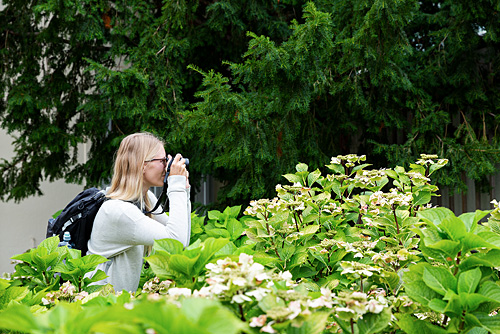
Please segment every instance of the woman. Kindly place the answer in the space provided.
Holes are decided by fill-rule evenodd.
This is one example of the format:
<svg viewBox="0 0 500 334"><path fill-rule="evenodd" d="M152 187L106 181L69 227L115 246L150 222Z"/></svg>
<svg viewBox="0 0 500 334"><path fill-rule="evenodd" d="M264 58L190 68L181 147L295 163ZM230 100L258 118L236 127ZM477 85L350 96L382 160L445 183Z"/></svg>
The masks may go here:
<svg viewBox="0 0 500 334"><path fill-rule="evenodd" d="M91 237L88 243L89 254L103 255L110 260L98 266L96 270L103 270L109 277L97 284L111 283L117 291L125 290L134 292L138 288L142 266L145 246L152 246L155 239L171 238L180 241L186 248L189 244L190 232L190 214L191 210L189 176L184 160L178 153L173 160L168 178L169 216L162 214L161 206L151 215L143 214L153 208L157 200L149 188L155 186L162 186L168 164L172 157L166 155L163 142L150 133L137 133L128 136L122 140L115 159L114 172L111 185L106 191L107 200L103 203L95 218Z"/></svg>

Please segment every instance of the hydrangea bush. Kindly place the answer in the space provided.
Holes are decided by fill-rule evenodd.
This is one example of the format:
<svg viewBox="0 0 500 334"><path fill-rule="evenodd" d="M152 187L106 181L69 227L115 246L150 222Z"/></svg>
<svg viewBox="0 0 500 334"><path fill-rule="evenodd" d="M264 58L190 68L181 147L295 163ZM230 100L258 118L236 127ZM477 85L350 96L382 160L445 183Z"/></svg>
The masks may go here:
<svg viewBox="0 0 500 334"><path fill-rule="evenodd" d="M431 206L431 198L438 195L438 188L430 182L432 174L448 163L434 155L425 155L408 169L398 166L392 169L370 169L365 156L347 155L332 158L325 176L318 170L310 171L306 164L297 164L295 173L283 175L290 184L276 185L276 198L252 200L240 218L241 206L228 208L224 212L210 211L207 217L195 217L191 245L185 249L176 240L158 240L146 260L149 268L143 271L143 284L134 294L114 292L110 285L98 290L79 273L72 276L67 263L86 263L85 271L93 270L83 259L57 264L65 258L64 252L53 248L54 266L44 266L44 276L38 275L36 262L26 255L14 257L22 262L11 279L0 282L0 329L23 332L48 332L54 329L55 312L68 312L76 318L93 313L101 316L92 318L85 329L112 333L112 321L121 321L119 328L131 333L155 333L176 331L177 320L166 326L167 311L190 323L190 329L182 328L182 332L205 333L409 333L500 333L500 317L497 313L500 306L500 204L493 200L493 210L467 213L457 216L449 209ZM51 268L63 269L63 280L55 279ZM29 320L14 322L14 314L22 315ZM26 327L27 322L38 331ZM31 255L46 253L38 250ZM45 279L38 284L37 276ZM98 320L107 315L110 320Z"/></svg>

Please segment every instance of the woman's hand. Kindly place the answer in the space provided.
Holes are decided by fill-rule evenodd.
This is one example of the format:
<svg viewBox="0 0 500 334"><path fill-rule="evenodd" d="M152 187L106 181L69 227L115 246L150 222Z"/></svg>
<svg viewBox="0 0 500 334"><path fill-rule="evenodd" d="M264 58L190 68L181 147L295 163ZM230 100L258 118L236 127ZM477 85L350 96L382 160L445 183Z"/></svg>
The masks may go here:
<svg viewBox="0 0 500 334"><path fill-rule="evenodd" d="M187 169L187 167L185 163L185 159L183 159L181 154L177 154L173 160L172 164L170 168L170 175L184 175L186 178L186 188L189 188L189 173ZM172 155L168 155L168 160L166 169L167 169L169 164L172 159Z"/></svg>

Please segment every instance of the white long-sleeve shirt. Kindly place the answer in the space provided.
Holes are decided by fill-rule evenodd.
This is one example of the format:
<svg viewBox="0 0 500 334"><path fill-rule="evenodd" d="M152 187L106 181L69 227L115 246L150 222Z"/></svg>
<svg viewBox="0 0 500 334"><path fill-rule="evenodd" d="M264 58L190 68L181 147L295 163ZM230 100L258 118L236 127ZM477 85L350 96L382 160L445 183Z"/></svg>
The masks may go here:
<svg viewBox="0 0 500 334"><path fill-rule="evenodd" d="M168 178L169 216L165 214L154 215L150 218L143 214L141 210L132 203L119 200L108 200L103 203L95 218L91 236L88 244L89 254L95 254L102 255L110 260L99 265L96 270L103 270L109 277L105 280L98 283L100 284L112 283L116 292L123 290L135 292L139 284L144 252L144 246L152 246L155 240L169 238L179 240L186 248L189 244L191 224L191 205L189 197L189 189L186 189L186 177L178 175L173 175ZM152 192L148 192L150 203L155 204L157 200ZM156 212L161 212L161 205Z"/></svg>

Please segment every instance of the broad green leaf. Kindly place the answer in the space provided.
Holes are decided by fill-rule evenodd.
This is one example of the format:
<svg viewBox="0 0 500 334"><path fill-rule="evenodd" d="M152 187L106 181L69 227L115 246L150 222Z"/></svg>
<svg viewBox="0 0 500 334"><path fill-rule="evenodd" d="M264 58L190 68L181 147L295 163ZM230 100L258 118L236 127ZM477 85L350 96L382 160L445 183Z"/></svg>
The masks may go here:
<svg viewBox="0 0 500 334"><path fill-rule="evenodd" d="M176 273L170 269L168 265L169 259L171 255L164 251L158 251L146 258L145 259L150 265L152 269L156 276L163 280L172 278Z"/></svg>
<svg viewBox="0 0 500 334"><path fill-rule="evenodd" d="M497 302L495 303L500 303L500 285L490 281L487 281L482 284L478 292L480 294L487 297L492 301Z"/></svg>
<svg viewBox="0 0 500 334"><path fill-rule="evenodd" d="M31 251L29 251L24 253L12 256L11 259L12 259L25 262L28 263L32 263L32 256Z"/></svg>
<svg viewBox="0 0 500 334"><path fill-rule="evenodd" d="M229 208L229 213L230 217L237 218L241 211L241 205L237 206L233 206Z"/></svg>
<svg viewBox="0 0 500 334"><path fill-rule="evenodd" d="M221 212L217 210L210 210L212 211L208 211L208 219L211 220L215 220L224 221L224 214Z"/></svg>
<svg viewBox="0 0 500 334"><path fill-rule="evenodd" d="M441 221L450 216L455 216L453 212L450 209L442 207L438 207L436 208L432 208L427 210L419 211L417 212L417 216L423 219L424 221L429 222L436 226L440 225Z"/></svg>
<svg viewBox="0 0 500 334"><path fill-rule="evenodd" d="M45 248L47 251L47 253L51 253L55 251L58 247L60 240L58 236L54 236L54 237L47 238L42 241L37 248L37 249L41 250L39 249Z"/></svg>
<svg viewBox="0 0 500 334"><path fill-rule="evenodd" d="M294 255L296 247L292 244L285 243L283 247L281 248L278 247L278 254L279 254L282 261L286 262Z"/></svg>
<svg viewBox="0 0 500 334"><path fill-rule="evenodd" d="M163 239L155 240L154 243L153 249L156 250L162 250L168 253L169 254L180 254L184 248L183 244L179 241L174 239L166 238L167 239Z"/></svg>
<svg viewBox="0 0 500 334"><path fill-rule="evenodd" d="M1 279L0 277L0 291L5 289L10 286L10 282L9 280Z"/></svg>
<svg viewBox="0 0 500 334"><path fill-rule="evenodd" d="M459 294L463 292L466 293L471 294L475 292L482 277L481 270L478 268L475 269L471 270L461 273L458 278L458 283L457 290Z"/></svg>
<svg viewBox="0 0 500 334"><path fill-rule="evenodd" d="M463 254L467 253L471 250L476 250L482 248L499 248L494 245L486 241L480 236L469 232L466 237L461 240L462 246L462 252Z"/></svg>
<svg viewBox="0 0 500 334"><path fill-rule="evenodd" d="M215 229L206 230L207 237L208 236L214 238L230 238L233 240L230 233L227 229L219 228L213 228Z"/></svg>
<svg viewBox="0 0 500 334"><path fill-rule="evenodd" d="M302 180L300 176L293 174L286 174L282 176L284 177L291 183L301 183Z"/></svg>
<svg viewBox="0 0 500 334"><path fill-rule="evenodd" d="M408 314L400 314L397 323L401 330L408 334L447 334L446 330L438 326L434 325L427 321L417 319Z"/></svg>
<svg viewBox="0 0 500 334"><path fill-rule="evenodd" d="M310 187L321 177L321 173L319 169L316 169L316 170L310 173L307 178L307 182L309 187Z"/></svg>
<svg viewBox="0 0 500 334"><path fill-rule="evenodd" d="M319 334L323 332L327 324L329 313L325 312L315 312L306 317L306 321L303 321L300 327L296 327L293 323L286 329L286 334Z"/></svg>
<svg viewBox="0 0 500 334"><path fill-rule="evenodd" d="M490 248L500 249L500 235L494 232L488 231L483 231L485 232L480 232L476 234L481 237L483 240L491 245Z"/></svg>
<svg viewBox="0 0 500 334"><path fill-rule="evenodd" d="M227 222L227 230L230 234L231 240L235 240L239 238L242 234L244 231L243 225L236 219L234 218L230 218Z"/></svg>
<svg viewBox="0 0 500 334"><path fill-rule="evenodd" d="M459 296L461 302L464 306L468 312L472 312L476 310L479 306L479 305L483 303L489 302L492 300L491 299L481 294L475 293L467 294L469 293L460 293Z"/></svg>
<svg viewBox="0 0 500 334"><path fill-rule="evenodd" d="M217 252L230 242L228 239L216 238L207 238L203 243L199 258L195 266L194 271L197 276L200 273L204 270L205 266Z"/></svg>
<svg viewBox="0 0 500 334"><path fill-rule="evenodd" d="M434 258L438 258L440 257L435 255L437 254L444 254L446 258L449 258L454 259L457 255L460 250L461 243L459 241L445 240L441 240L439 241L431 244L425 243L426 247L431 249L434 250ZM424 251L423 247L421 247L423 252Z"/></svg>
<svg viewBox="0 0 500 334"><path fill-rule="evenodd" d="M439 299L435 298L436 299L432 299L427 306L431 309L439 313L440 313L444 314L447 304L448 303L443 300Z"/></svg>
<svg viewBox="0 0 500 334"><path fill-rule="evenodd" d="M416 206L421 206L426 204L430 202L431 200L431 192L429 191L420 191L415 195L414 196L413 201L413 205Z"/></svg>
<svg viewBox="0 0 500 334"><path fill-rule="evenodd" d="M307 172L308 170L308 165L307 165L303 163L300 163L296 165L296 171L299 172Z"/></svg>
<svg viewBox="0 0 500 334"><path fill-rule="evenodd" d="M450 216L442 220L441 224L440 224L439 228L446 232L447 235L453 240L457 241L463 238L467 235L467 230L465 225L463 221L460 219L454 216Z"/></svg>
<svg viewBox="0 0 500 334"><path fill-rule="evenodd" d="M247 324L238 319L229 309L224 307L218 302L207 299L195 298L191 299L185 299L182 303L181 309L187 320L198 327L203 333L212 334L218 334L222 333L233 334L237 334L243 331L247 332L249 330Z"/></svg>
<svg viewBox="0 0 500 334"><path fill-rule="evenodd" d="M48 330L42 326L37 319L31 312L29 308L25 305L17 304L13 304L5 310L0 311L0 329L9 330L9 331L25 333Z"/></svg>
<svg viewBox="0 0 500 334"><path fill-rule="evenodd" d="M473 232L476 228L479 221L491 212L491 210L485 211L479 210L474 211L476 212L469 212L461 214L459 217L464 223L466 227L468 232Z"/></svg>
<svg viewBox="0 0 500 334"><path fill-rule="evenodd" d="M26 296L27 296L29 291L27 287L22 286L16 287L18 286L13 286L1 291L0 292L0 310L6 307L10 302L15 301L20 301Z"/></svg>
<svg viewBox="0 0 500 334"><path fill-rule="evenodd" d="M392 316L392 312L387 307L383 311L378 314L368 313L363 315L363 318L357 322L359 331L359 334L363 334L376 333L382 332L389 324Z"/></svg>
<svg viewBox="0 0 500 334"><path fill-rule="evenodd" d="M456 292L457 288L457 281L455 277L447 270L441 267L426 267L424 269L422 278L426 285L435 291L444 296L447 292L449 290Z"/></svg>
<svg viewBox="0 0 500 334"><path fill-rule="evenodd" d="M194 257L189 257L185 255L179 254L174 254L170 256L169 263L169 268L173 270L177 271L185 275L190 278L196 274L195 264L201 255L199 252L198 255Z"/></svg>
<svg viewBox="0 0 500 334"><path fill-rule="evenodd" d="M427 306L430 302L432 300L441 296L436 292L430 288L421 280L416 281L411 281L408 283L404 284L405 291L410 298L425 306Z"/></svg>
<svg viewBox="0 0 500 334"><path fill-rule="evenodd" d="M500 333L500 314L495 315L491 316L485 313L465 313L465 319L466 323L470 326L479 326L486 330L490 333L494 333L495 334Z"/></svg>
<svg viewBox="0 0 500 334"><path fill-rule="evenodd" d="M460 269L465 270L478 266L495 267L500 267L500 250L496 249L492 249L486 253L476 253L469 256L463 261L459 264Z"/></svg>
<svg viewBox="0 0 500 334"><path fill-rule="evenodd" d="M284 301L280 298L272 294L268 294L258 302L259 307L265 312L273 308L280 307L286 307L286 305Z"/></svg>

